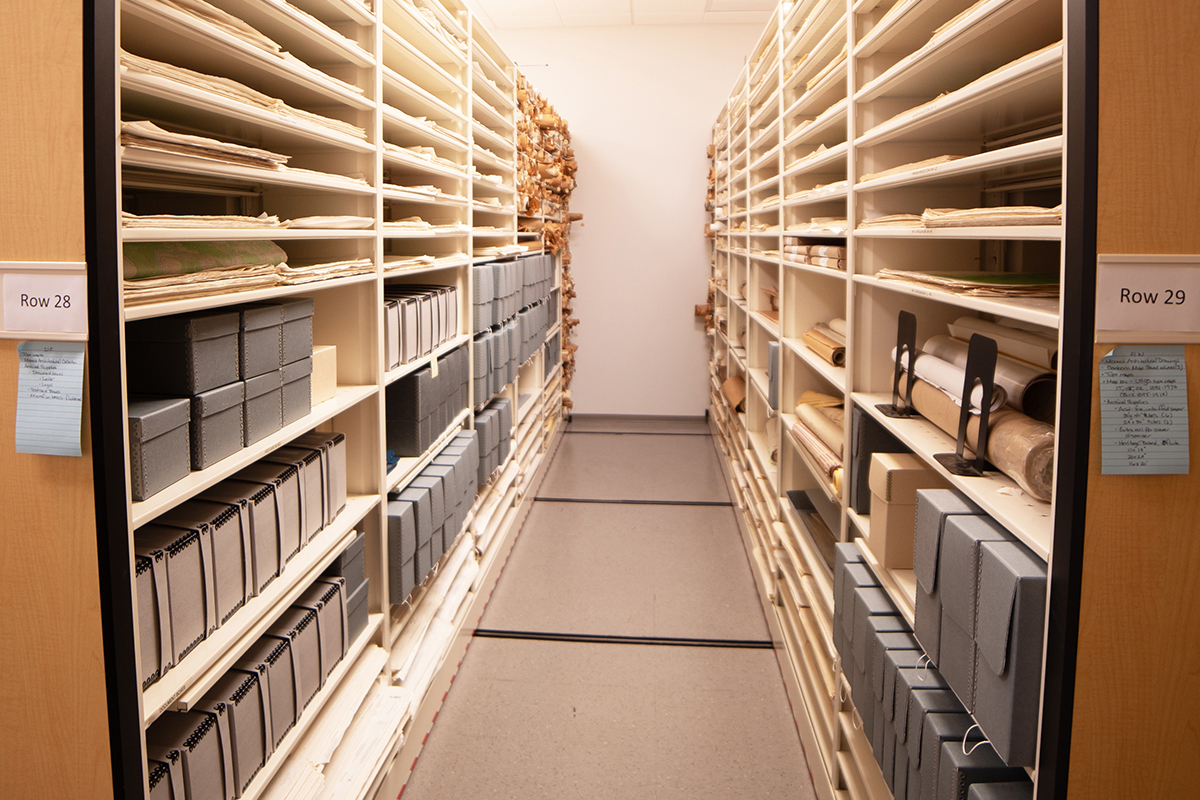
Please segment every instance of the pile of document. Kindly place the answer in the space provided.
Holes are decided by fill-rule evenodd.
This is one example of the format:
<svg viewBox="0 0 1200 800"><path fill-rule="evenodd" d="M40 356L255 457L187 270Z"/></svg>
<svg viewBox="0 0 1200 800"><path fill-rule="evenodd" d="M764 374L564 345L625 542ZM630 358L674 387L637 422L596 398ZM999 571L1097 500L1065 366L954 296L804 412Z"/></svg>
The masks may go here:
<svg viewBox="0 0 1200 800"><path fill-rule="evenodd" d="M1060 204L1050 208L1034 206L1011 206L958 209L941 208L927 209L921 214L902 214L890 215L862 221L858 229L887 228L919 228L934 229L968 227L1061 225L1063 208Z"/></svg>
<svg viewBox="0 0 1200 800"><path fill-rule="evenodd" d="M1058 273L1002 273L980 272L916 272L900 270L884 269L875 274L878 279L921 285L964 296L1017 298L1024 297L1059 297L1060 281Z"/></svg>
<svg viewBox="0 0 1200 800"><path fill-rule="evenodd" d="M809 243L802 238L793 236L785 236L784 241L783 252L784 258L795 263L804 264L843 271L847 269L847 250L846 245Z"/></svg>
<svg viewBox="0 0 1200 800"><path fill-rule="evenodd" d="M844 433L844 416L843 401L839 398L812 391L807 391L802 394L796 409L797 420L791 425L791 432L796 441L817 466L820 473L828 479L834 492L839 494L843 471Z"/></svg>
<svg viewBox="0 0 1200 800"><path fill-rule="evenodd" d="M819 322L803 334L802 341L809 350L828 363L836 367L845 367L846 321L840 318L835 318L827 323Z"/></svg>

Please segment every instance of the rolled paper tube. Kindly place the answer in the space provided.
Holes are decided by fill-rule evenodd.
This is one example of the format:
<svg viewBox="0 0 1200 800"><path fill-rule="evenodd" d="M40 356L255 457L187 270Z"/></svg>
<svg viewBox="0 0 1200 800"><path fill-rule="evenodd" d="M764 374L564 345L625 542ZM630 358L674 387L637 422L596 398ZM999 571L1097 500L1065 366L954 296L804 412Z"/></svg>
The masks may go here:
<svg viewBox="0 0 1200 800"><path fill-rule="evenodd" d="M746 394L745 382L741 376L732 376L723 383L721 387L722 393L732 408L736 411L740 410Z"/></svg>
<svg viewBox="0 0 1200 800"><path fill-rule="evenodd" d="M913 367L916 376L952 397L956 403L961 403L966 374L965 369L923 351L918 351ZM990 407L990 411L998 411L1007 401L1007 393L998 383L994 383ZM977 385L973 388L970 400L972 409L982 408L983 393L982 386ZM896 348L892 348L891 355L894 363L896 356ZM904 359L904 366L907 367L907 359Z"/></svg>
<svg viewBox="0 0 1200 800"><path fill-rule="evenodd" d="M1014 410L1006 408L990 414L986 457L989 462L1013 480L1027 493L1039 500L1050 502L1054 473L1054 428ZM960 409L940 390L918 379L913 383L912 404L922 416L952 437L957 437ZM966 442L972 450L976 449L979 426L979 416L972 416L968 423Z"/></svg>
<svg viewBox="0 0 1200 800"><path fill-rule="evenodd" d="M813 329L840 345L844 347L846 343L845 336L824 323L817 323Z"/></svg>
<svg viewBox="0 0 1200 800"><path fill-rule="evenodd" d="M818 466L826 477L832 479L835 472L841 469L842 461L817 435L802 422L798 421L792 425L791 430L793 435L803 448L816 461Z"/></svg>
<svg viewBox="0 0 1200 800"><path fill-rule="evenodd" d="M828 323L830 328L844 336L847 334L847 324L845 319L839 318L834 318Z"/></svg>
<svg viewBox="0 0 1200 800"><path fill-rule="evenodd" d="M802 335L802 340L806 346L820 357L834 366L842 368L845 364L845 347L840 345L835 341L815 330L810 330Z"/></svg>
<svg viewBox="0 0 1200 800"><path fill-rule="evenodd" d="M997 359L995 382L1006 390L1009 405L1036 420L1053 424L1056 402L1056 374L1002 354ZM943 335L930 338L923 347L923 351L960 367L965 367L967 361L968 343Z"/></svg>
<svg viewBox="0 0 1200 800"><path fill-rule="evenodd" d="M835 423L820 410L808 405L800 405L797 409L798 416L801 422L821 439L824 444L841 459L844 453L844 436L842 426Z"/></svg>
<svg viewBox="0 0 1200 800"><path fill-rule="evenodd" d="M1056 369L1057 357L1057 341L1051 337L1024 330L1002 325L977 318L964 316L957 319L949 326L951 335L966 342L974 332L996 339L999 352L1032 363L1045 369Z"/></svg>
<svg viewBox="0 0 1200 800"><path fill-rule="evenodd" d="M797 405L810 405L819 408L842 406L844 402L842 398L825 394L811 390L807 390L802 393Z"/></svg>

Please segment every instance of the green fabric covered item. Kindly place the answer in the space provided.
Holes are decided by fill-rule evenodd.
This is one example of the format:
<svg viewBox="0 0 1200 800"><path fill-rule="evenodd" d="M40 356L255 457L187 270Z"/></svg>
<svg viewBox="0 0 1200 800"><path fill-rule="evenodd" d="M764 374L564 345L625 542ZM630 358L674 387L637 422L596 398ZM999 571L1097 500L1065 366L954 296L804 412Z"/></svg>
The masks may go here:
<svg viewBox="0 0 1200 800"><path fill-rule="evenodd" d="M123 278L132 279L187 274L211 270L285 263L288 255L273 241L258 240L254 241L182 242L130 242L123 245Z"/></svg>

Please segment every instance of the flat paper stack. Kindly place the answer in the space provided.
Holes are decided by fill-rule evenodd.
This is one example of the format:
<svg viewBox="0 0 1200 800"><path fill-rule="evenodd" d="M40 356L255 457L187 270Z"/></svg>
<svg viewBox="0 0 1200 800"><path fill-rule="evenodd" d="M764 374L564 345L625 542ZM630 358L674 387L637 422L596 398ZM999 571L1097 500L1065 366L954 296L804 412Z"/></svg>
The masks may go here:
<svg viewBox="0 0 1200 800"><path fill-rule="evenodd" d="M934 287L952 293L966 296L1015 298L1022 297L1057 297L1059 293L1059 274L1019 273L944 272L912 272L900 270L882 269L875 276L882 280L891 280Z"/></svg>

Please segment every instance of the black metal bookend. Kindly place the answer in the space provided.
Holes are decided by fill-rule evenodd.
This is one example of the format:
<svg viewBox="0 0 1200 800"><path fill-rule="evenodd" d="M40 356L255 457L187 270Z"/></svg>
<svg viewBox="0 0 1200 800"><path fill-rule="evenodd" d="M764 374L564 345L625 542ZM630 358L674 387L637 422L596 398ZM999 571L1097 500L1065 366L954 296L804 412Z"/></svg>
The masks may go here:
<svg viewBox="0 0 1200 800"><path fill-rule="evenodd" d="M973 334L969 343L955 453L935 454L935 459L951 474L970 477L981 477L985 469L993 469L986 459L990 414L998 349L995 340L979 334ZM978 433L974 461L965 458L967 430L971 415L971 396L977 382L982 391Z"/></svg>
<svg viewBox="0 0 1200 800"><path fill-rule="evenodd" d="M900 401L900 383L902 376L906 373L910 376L915 375L914 368L917 352L915 345L916 337L916 316L910 312L901 310L898 320L896 352L894 368L891 404L879 404L875 407L887 417L904 419L919 416L912 405L912 379L906 380L906 390L902 405Z"/></svg>

